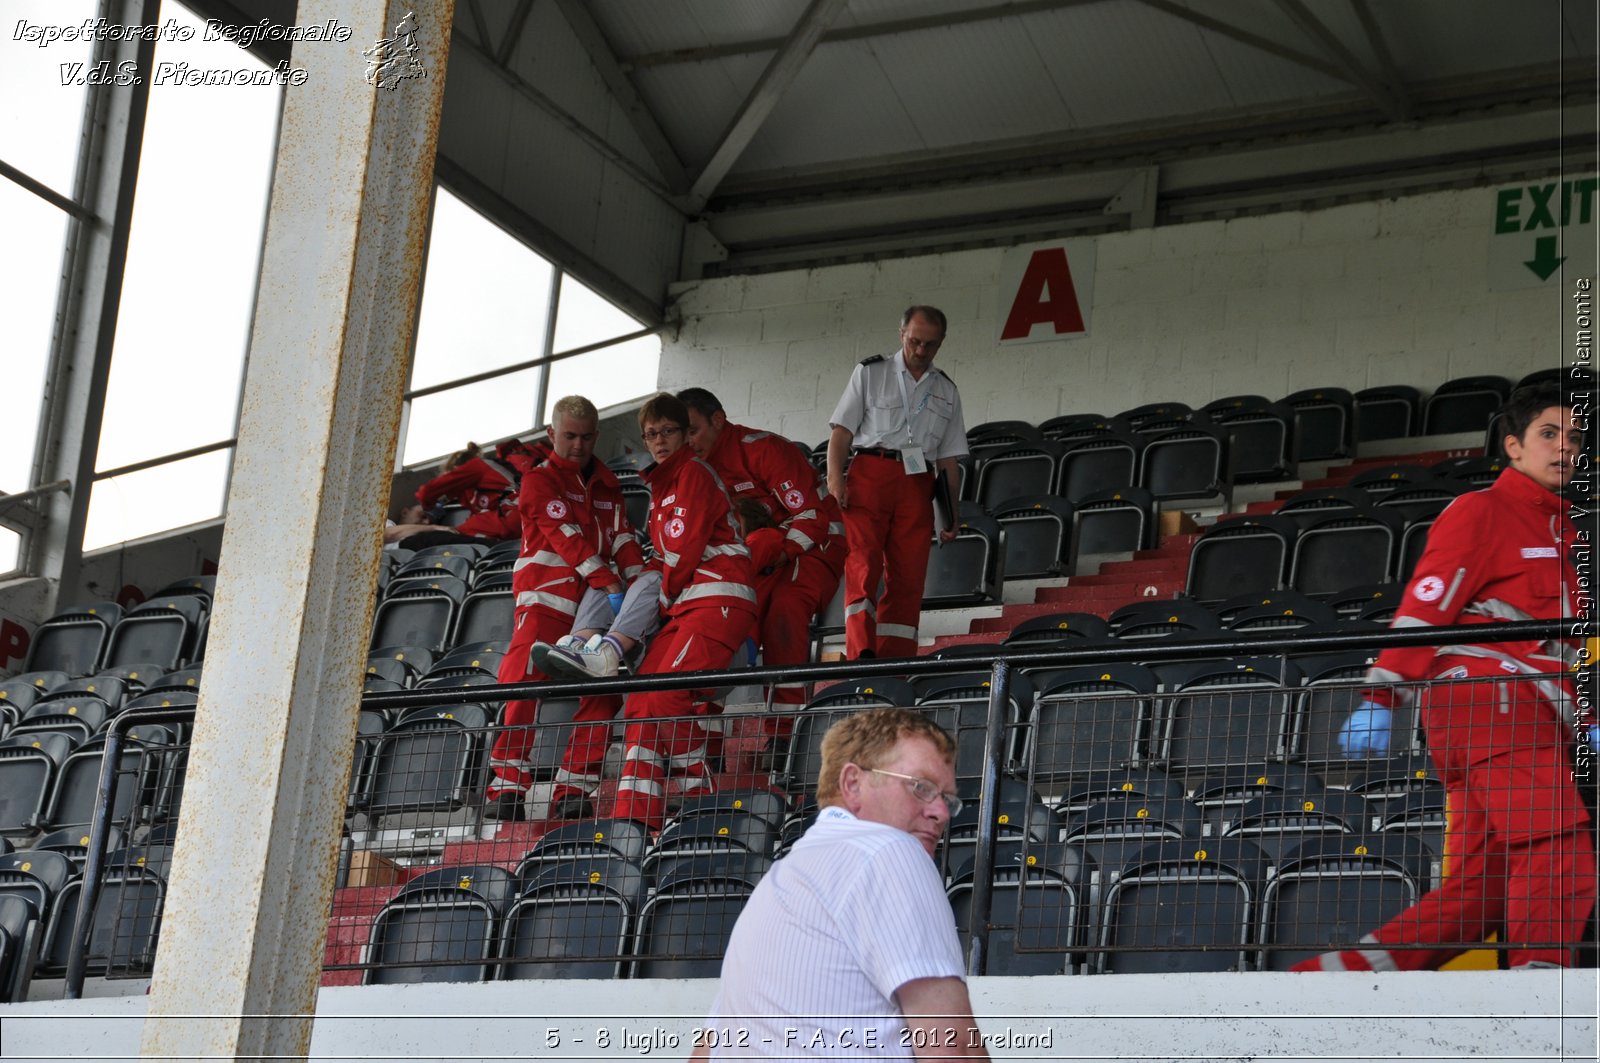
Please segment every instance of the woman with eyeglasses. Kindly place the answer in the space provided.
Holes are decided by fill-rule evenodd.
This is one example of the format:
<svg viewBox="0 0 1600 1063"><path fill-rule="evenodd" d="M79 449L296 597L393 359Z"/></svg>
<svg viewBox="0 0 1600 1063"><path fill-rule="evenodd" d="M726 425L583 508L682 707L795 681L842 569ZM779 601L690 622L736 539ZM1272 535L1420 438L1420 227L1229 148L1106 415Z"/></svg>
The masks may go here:
<svg viewBox="0 0 1600 1063"><path fill-rule="evenodd" d="M655 464L642 473L652 492L652 506L646 524L662 579L661 598L664 626L649 646L638 675L725 669L754 630L757 601L749 553L740 536L728 496L719 478L687 445L688 413L682 402L664 392L647 402L639 412L640 433ZM706 733L691 716L704 710L690 689L634 692L626 701L625 761L613 816L638 820L656 829L662 825L669 790L687 796L713 793L715 783L706 758Z"/></svg>

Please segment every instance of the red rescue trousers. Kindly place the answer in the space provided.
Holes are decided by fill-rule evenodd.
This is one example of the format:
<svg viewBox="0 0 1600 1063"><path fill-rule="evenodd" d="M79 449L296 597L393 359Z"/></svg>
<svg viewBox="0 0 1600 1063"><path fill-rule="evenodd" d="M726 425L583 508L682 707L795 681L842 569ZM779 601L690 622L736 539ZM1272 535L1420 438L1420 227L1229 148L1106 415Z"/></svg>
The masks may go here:
<svg viewBox="0 0 1600 1063"><path fill-rule="evenodd" d="M1452 816L1446 845L1448 869L1444 883L1365 939L1365 949L1331 954L1296 969L1435 969L1498 929L1508 945L1508 966L1535 963L1568 966L1596 899L1596 862L1587 813L1572 777L1572 730L1530 682L1506 679L1497 662L1477 657L1441 657L1441 668L1458 666L1472 676L1499 676L1503 681L1437 681L1422 692L1422 717L1435 766L1446 787ZM1511 718L1521 727L1536 726L1537 739L1512 744L1485 740L1492 731L1503 729ZM1432 944L1439 948L1389 949L1384 946Z"/></svg>
<svg viewBox="0 0 1600 1063"><path fill-rule="evenodd" d="M626 755L612 816L634 819L659 829L665 816L668 781L676 781L684 794L713 792L714 784L706 760L706 734L694 717L706 711L706 704L693 689L640 691L629 696L624 710ZM745 610L715 607L691 610L671 619L651 643L637 674L642 675L727 669L736 651L752 633L754 616Z"/></svg>
<svg viewBox="0 0 1600 1063"><path fill-rule="evenodd" d="M793 665L810 663L811 621L831 600L839 585L840 573L814 552L806 552L780 565L758 582L758 636L764 665ZM797 708L805 702L805 683L774 684L770 692L771 708L776 712ZM787 734L792 721L769 716L763 723L763 730L767 735Z"/></svg>
<svg viewBox="0 0 1600 1063"><path fill-rule="evenodd" d="M868 651L881 658L916 655L917 632L933 528L933 472L910 476L899 460L859 452L853 457L847 475L847 502L843 515L849 547L844 573L847 657L855 659ZM882 599L873 603L880 579L885 583Z"/></svg>
<svg viewBox="0 0 1600 1063"><path fill-rule="evenodd" d="M534 781L531 758L540 702L536 699L506 701L501 728L490 753L491 776L486 795L490 802L505 793L527 794ZM572 729L556 782L584 783L578 788L588 790L599 781L600 771L609 741L609 724L623 707L620 695L580 698L578 712L571 717ZM532 609L518 610L514 634L497 676L500 683L533 682L552 678L532 666L528 655L536 640L552 644L571 631L572 619ZM553 801L565 795L565 790L556 794Z"/></svg>

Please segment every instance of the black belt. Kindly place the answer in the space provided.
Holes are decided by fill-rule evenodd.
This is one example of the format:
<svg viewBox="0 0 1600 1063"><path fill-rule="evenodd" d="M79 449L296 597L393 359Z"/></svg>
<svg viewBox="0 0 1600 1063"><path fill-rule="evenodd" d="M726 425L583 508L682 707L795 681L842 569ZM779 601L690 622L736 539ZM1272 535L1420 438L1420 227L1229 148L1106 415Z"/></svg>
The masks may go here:
<svg viewBox="0 0 1600 1063"><path fill-rule="evenodd" d="M901 452L897 450L879 447L861 447L854 450L854 454L878 457L896 461L901 460Z"/></svg>

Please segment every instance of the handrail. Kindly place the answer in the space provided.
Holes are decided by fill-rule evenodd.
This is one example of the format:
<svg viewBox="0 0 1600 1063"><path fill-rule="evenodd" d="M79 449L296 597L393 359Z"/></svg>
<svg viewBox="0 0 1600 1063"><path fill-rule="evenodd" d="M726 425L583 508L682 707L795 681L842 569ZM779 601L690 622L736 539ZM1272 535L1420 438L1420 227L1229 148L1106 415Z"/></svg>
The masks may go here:
<svg viewBox="0 0 1600 1063"><path fill-rule="evenodd" d="M96 906L102 889L111 814L126 734L137 726L171 722L193 722L195 705L129 710L115 717L107 728L93 814L78 906L69 947L63 999L81 999Z"/></svg>
<svg viewBox="0 0 1600 1063"><path fill-rule="evenodd" d="M995 654L947 658L928 657L842 661L800 666L764 666L741 669L565 681L545 681L408 691L373 692L362 695L362 708L397 709L493 701L626 693L636 691L794 683L889 676L928 675L977 671L1003 660L1013 668L1178 660L1198 656L1277 655L1358 649L1518 641L1573 637L1578 628L1587 636L1589 619L1559 619L1331 633L1252 636L1220 631L1215 639L1153 639L1110 645L1097 641L1090 647L1045 650L996 647Z"/></svg>
<svg viewBox="0 0 1600 1063"><path fill-rule="evenodd" d="M753 685L881 676L931 675L988 670L990 690L982 759L975 868L993 867L1011 673L1017 668L1102 664L1133 660L1153 662L1202 656L1279 655L1406 646L1518 641L1588 636L1589 620L1565 619L1377 631L1251 636L1234 635L1202 639L1157 639L1119 645L1104 644L1049 650L994 647L995 653L969 657L862 660L790 667L777 666L591 680L534 682L363 694L360 705L369 709L432 707L475 702L655 690ZM113 803L128 732L143 724L192 721L194 706L127 711L114 718L106 733L79 906L72 930L64 991L65 999L81 999L95 908L101 894ZM973 879L967 971L975 975L986 972L993 897L992 875L977 874Z"/></svg>

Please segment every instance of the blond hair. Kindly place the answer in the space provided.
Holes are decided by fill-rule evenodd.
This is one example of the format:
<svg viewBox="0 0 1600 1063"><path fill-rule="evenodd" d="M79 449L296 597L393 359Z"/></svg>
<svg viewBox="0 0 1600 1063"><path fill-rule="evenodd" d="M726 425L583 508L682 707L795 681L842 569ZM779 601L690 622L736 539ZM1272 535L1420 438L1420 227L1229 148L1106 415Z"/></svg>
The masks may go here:
<svg viewBox="0 0 1600 1063"><path fill-rule="evenodd" d="M897 743L904 738L924 738L932 743L948 763L954 763L955 744L950 735L930 718L912 708L885 707L865 710L834 723L825 734L821 748L821 763L817 791L818 807L841 804L840 777L844 765L853 763L865 770L876 768L888 757Z"/></svg>
<svg viewBox="0 0 1600 1063"><path fill-rule="evenodd" d="M598 422L599 418L598 410L590 400L580 395L569 395L558 399L552 408L551 425L558 423L561 417L565 416L574 420Z"/></svg>

